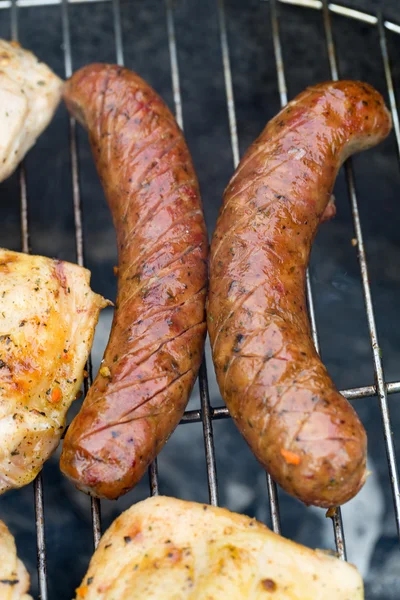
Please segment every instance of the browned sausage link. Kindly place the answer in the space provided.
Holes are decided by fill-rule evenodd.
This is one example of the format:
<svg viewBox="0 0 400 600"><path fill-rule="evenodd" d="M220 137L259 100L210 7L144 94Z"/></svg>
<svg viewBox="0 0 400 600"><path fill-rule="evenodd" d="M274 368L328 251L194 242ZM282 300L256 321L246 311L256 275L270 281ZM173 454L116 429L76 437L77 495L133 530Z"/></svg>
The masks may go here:
<svg viewBox="0 0 400 600"><path fill-rule="evenodd" d="M119 256L117 301L111 334L100 371L65 439L61 460L62 471L81 489L97 497L117 498L136 484L179 422L187 402L201 362L206 327L204 311L207 276L207 239L197 179L183 136L168 108L154 90L135 74L121 67L97 64L88 66L75 73L65 86L64 98L69 109L88 129L96 164L111 211L117 235Z"/></svg>
<svg viewBox="0 0 400 600"><path fill-rule="evenodd" d="M311 246L320 221L332 215L331 192L340 165L352 153L373 146L388 135L391 127L390 116L380 95L370 86L359 82L342 81L325 83L309 88L292 101L270 122L243 158L227 188L211 247L210 286L208 305L208 325L219 386L231 414L257 458L285 490L306 503L326 507L342 504L355 495L365 481L366 437L364 429L352 407L338 392L316 352L311 338L305 300L305 277Z"/></svg>

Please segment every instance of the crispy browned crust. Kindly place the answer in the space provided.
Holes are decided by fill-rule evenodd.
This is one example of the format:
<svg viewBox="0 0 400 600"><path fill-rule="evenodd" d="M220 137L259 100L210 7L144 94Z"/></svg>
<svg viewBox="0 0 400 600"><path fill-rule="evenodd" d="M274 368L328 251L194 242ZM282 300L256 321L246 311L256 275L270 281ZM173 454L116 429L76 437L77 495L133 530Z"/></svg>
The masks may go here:
<svg viewBox="0 0 400 600"><path fill-rule="evenodd" d="M391 128L390 116L380 95L369 85L352 81L323 83L307 89L271 120L243 158L226 190L211 249L208 325L219 386L231 414L257 458L285 490L306 503L324 507L339 505L353 497L365 482L366 434L353 408L338 392L316 352L311 338L305 298L305 277L311 246L320 221L334 213L328 204L339 167L350 154L371 147L387 136Z"/></svg>
<svg viewBox="0 0 400 600"><path fill-rule="evenodd" d="M201 362L206 328L204 310L207 276L207 239L198 185L190 155L179 127L163 101L138 75L118 66L95 64L82 68L65 84L64 97L68 108L88 130L97 168L111 211L117 235L119 255L118 276L118 295L111 335L100 371L65 439L61 460L62 471L81 489L98 497L117 498L136 484L179 422L185 408Z"/></svg>

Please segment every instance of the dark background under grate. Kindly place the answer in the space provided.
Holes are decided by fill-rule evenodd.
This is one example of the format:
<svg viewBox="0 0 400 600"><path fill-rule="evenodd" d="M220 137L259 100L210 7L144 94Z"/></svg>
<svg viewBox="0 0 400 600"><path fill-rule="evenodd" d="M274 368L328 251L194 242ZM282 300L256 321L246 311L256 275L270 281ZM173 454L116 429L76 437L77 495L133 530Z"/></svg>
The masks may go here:
<svg viewBox="0 0 400 600"><path fill-rule="evenodd" d="M380 15L350 12L339 5L310 0L299 6L255 0L244 3L237 0L126 1L0 0L0 37L18 39L42 58L63 78L82 65L92 61L123 62L150 82L168 103L183 128L198 171L209 233L213 230L223 190L244 150L285 101L316 81L340 77L365 79L381 90L391 104L396 131L378 148L357 157L341 172L335 189L338 217L321 228L312 253L309 300L315 340L336 383L354 403L368 431L371 476L362 492L334 518L333 527L320 509L307 509L279 490L258 466L221 404L207 347L208 383L205 364L183 421L163 451L149 472L150 491L220 504L259 518L289 537L313 546L336 547L340 554L358 565L365 578L367 600L387 600L400 597L398 535L400 503L393 438L400 429L399 403L400 328L397 309L400 299L399 182L398 145L400 141L394 90L400 83L400 27ZM26 158L24 168L0 186L0 216L2 224L2 246L84 263L92 272L92 288L113 299L116 287L112 267L116 262L116 245L111 221L95 170L86 137L61 106L52 124ZM0 498L0 516L16 535L19 550L32 575L33 593L45 599L70 600L84 573L101 529L99 505L75 490L58 472L58 454L48 462L35 484ZM148 482L143 481L130 494L116 502L102 502L102 530L125 508L150 493ZM105 309L98 325L92 356L96 370L107 339L112 313ZM351 6L365 11L366 2L354 0ZM36 576L35 535L39 552L38 572ZM377 1L368 3L372 12L380 6ZM387 52L394 67L390 72Z"/></svg>

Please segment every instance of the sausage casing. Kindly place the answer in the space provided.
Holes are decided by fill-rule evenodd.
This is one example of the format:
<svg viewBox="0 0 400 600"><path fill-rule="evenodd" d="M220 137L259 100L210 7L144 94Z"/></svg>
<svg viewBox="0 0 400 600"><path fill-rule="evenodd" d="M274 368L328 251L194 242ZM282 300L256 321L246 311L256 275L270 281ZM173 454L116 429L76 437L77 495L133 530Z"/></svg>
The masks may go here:
<svg viewBox="0 0 400 600"><path fill-rule="evenodd" d="M353 408L337 391L316 351L312 340L305 299L305 277L312 243L320 222L334 214L334 207L330 201L334 183L339 167L350 154L371 147L386 137L391 129L391 119L380 94L367 84L354 81L325 82L308 88L272 119L244 156L226 190L211 248L208 325L217 377L221 392L232 416L257 458L284 489L307 504L328 507L342 504L354 496L365 481L366 449L366 434Z"/></svg>
<svg viewBox="0 0 400 600"><path fill-rule="evenodd" d="M180 129L166 105L148 84L129 70L113 65L94 64L75 73L65 86L64 98L70 111L88 130L97 168L112 215L117 235L118 251L118 294L111 334L102 365L77 417L73 421L66 435L61 460L62 471L81 489L97 497L117 498L136 484L179 422L185 408L201 362L206 328L204 310L207 282L207 238L198 185L191 158Z"/></svg>

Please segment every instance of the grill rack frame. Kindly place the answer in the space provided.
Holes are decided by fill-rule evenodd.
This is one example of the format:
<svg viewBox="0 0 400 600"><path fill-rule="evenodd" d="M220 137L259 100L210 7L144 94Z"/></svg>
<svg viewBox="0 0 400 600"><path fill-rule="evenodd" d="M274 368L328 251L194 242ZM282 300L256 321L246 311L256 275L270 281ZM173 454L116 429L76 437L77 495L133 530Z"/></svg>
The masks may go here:
<svg viewBox="0 0 400 600"><path fill-rule="evenodd" d="M371 291L368 276L368 267L358 206L352 162L350 158L344 165L356 239L365 307L373 356L375 384L341 390L342 394L349 400L356 400L368 397L378 397L380 405L390 479L391 483L397 532L400 538L400 487L387 396L400 391L400 381L386 382L380 352ZM335 44L331 22L331 12L378 27L380 49L395 137L398 159L400 164L400 122L386 38L386 29L400 35L400 24L385 20L381 12L375 15L323 0L259 0L270 2L271 30L274 52L276 73L281 106L287 104L288 96L279 25L279 3L321 11L331 76L335 80L339 79ZM10 9L11 38L18 41L18 10L27 7L60 5L64 56L64 74L67 79L73 72L68 6L76 4L103 3L112 4L116 63L124 65L124 52L120 6L120 0L0 0L0 9ZM227 408L223 406L213 408L210 403L208 385L206 360L204 355L199 373L200 409L185 411L180 424L202 422L210 504L218 506L218 490L213 431L213 421L230 417ZM233 165L235 169L240 161L239 142L224 0L216 0L220 41ZM69 116L70 152L73 208L74 214L76 262L84 267L84 247L82 201L80 192L76 129L75 119ZM38 581L41 600L48 600L45 529L44 518L43 478L41 472L33 482L36 523ZM174 0L164 0L165 7L175 116L180 127L184 129L178 58L174 22ZM29 201L24 164L19 169L21 240L21 251L29 253ZM276 484L267 473L267 485L272 529L278 534L281 530L279 504ZM341 559L346 560L346 547L341 512L339 507L332 518L336 549ZM306 286L308 308L314 345L319 353L319 342L311 282L308 272ZM101 535L101 509L99 500L91 497L91 504L94 548L98 545ZM159 489L157 459L149 467L150 495L158 495ZM85 395L93 380L91 358L89 357L87 369L89 375L84 384Z"/></svg>

